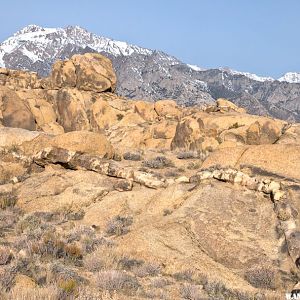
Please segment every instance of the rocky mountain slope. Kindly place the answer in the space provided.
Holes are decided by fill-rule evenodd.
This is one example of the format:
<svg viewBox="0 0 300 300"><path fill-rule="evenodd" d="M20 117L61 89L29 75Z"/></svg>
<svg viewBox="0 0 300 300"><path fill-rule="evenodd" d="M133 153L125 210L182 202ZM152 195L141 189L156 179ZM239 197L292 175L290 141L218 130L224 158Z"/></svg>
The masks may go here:
<svg viewBox="0 0 300 300"><path fill-rule="evenodd" d="M283 299L287 291L296 291L299 287L299 270L300 244L299 236L300 158L300 125L280 120L250 114L226 99L218 99L214 104L201 109L194 107L180 107L174 100L161 100L154 103L130 100L115 94L117 79L109 59L99 54L74 55L70 60L56 62L48 78L38 79L35 73L5 69L0 70L0 298L9 300L38 299L114 299L171 299Z"/></svg>
<svg viewBox="0 0 300 300"><path fill-rule="evenodd" d="M254 74L239 72L228 69L203 70L196 66L188 65L171 56L159 51L155 51L94 35L79 27L55 28L43 28L35 25L31 25L24 28L5 41L0 46L0 65L10 68L35 71L44 76L48 74L53 63L58 59L66 59L77 53L82 54L88 52L99 52L109 57L112 61L118 77L118 83L117 90L118 94L126 97L151 101L166 98L176 99L177 103L189 106L194 105L210 104L219 97L226 97L254 114L265 115L265 114L294 122L300 120L299 102L300 92L299 73L288 73L277 80L267 77L260 77Z"/></svg>

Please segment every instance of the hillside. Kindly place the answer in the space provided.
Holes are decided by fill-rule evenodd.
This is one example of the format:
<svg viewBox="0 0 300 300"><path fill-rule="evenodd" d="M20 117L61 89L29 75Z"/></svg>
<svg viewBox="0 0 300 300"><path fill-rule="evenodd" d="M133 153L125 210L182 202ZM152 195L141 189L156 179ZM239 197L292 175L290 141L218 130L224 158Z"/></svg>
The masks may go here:
<svg viewBox="0 0 300 300"><path fill-rule="evenodd" d="M115 299L193 299L283 299L286 292L298 288L300 243L299 237L300 157L300 125L264 116L252 115L226 99L218 99L215 103L200 108L179 106L173 99L163 99L153 103L123 98L115 94L117 78L109 59L99 54L73 55L70 60L55 62L49 77L39 79L35 73L0 68L0 272L0 299Z"/></svg>
<svg viewBox="0 0 300 300"><path fill-rule="evenodd" d="M45 28L34 25L29 25L16 33L0 45L0 66L9 68L34 71L43 76L49 75L52 64L59 59L68 59L74 54L82 54L88 52L99 52L109 57L112 61L118 77L117 93L124 97L154 101L165 98L175 99L178 104L188 106L208 104L221 97L226 97L238 105L245 108L253 114L266 115L298 123L300 119L299 105L300 99L300 93L299 72L289 72L276 80L269 77L262 77L245 72L241 72L222 68L205 70L196 66L186 64L174 57L160 51L147 49L126 43L95 35L77 26L64 28Z"/></svg>

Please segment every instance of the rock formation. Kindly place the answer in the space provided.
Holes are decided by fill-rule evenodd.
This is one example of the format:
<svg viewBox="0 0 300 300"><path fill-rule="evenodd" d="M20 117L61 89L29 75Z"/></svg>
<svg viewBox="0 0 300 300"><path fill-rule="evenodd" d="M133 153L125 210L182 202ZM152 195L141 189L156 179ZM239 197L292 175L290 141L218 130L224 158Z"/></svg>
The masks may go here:
<svg viewBox="0 0 300 300"><path fill-rule="evenodd" d="M125 99L114 94L116 77L109 60L98 54L74 55L70 60L55 63L48 78L40 79L33 73L1 69L0 80L0 299L28 299L34 295L40 299L65 299L72 297L83 299L280 299L299 282L300 248L299 214L300 180L300 125L267 117L251 115L226 99L220 99L213 105L200 108L178 106L173 99L165 99L152 103Z"/></svg>

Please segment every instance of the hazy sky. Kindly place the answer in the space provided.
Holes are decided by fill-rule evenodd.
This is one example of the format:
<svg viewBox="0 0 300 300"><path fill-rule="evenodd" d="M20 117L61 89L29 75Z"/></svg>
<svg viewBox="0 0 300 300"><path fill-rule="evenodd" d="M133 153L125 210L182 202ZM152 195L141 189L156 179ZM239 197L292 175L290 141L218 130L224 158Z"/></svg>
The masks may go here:
<svg viewBox="0 0 300 300"><path fill-rule="evenodd" d="M22 0L1 1L0 22L0 40L2 41L21 28L29 24L35 24L47 27L64 27L68 25L79 25L97 34L128 42L152 49L159 49L178 58L187 63L194 64L204 67L229 67L237 70L253 72L259 75L278 77L288 71L300 71L300 0L130 0L82 1L74 0L54 0L48 1Z"/></svg>

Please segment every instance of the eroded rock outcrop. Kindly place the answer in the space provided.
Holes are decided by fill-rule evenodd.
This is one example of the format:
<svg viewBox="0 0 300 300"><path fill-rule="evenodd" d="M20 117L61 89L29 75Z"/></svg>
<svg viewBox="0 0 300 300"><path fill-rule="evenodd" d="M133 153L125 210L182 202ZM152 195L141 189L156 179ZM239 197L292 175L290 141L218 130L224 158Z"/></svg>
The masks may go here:
<svg viewBox="0 0 300 300"><path fill-rule="evenodd" d="M219 99L215 105L207 108L182 108L169 98L152 103L128 100L113 93L117 82L109 60L99 55L86 54L56 63L50 76L42 80L24 72L0 70L0 122L0 243L4 243L4 248L0 247L0 287L9 297L28 283L34 289L41 289L39 278L49 273L52 284L60 288L64 273L54 263L57 259L65 269L72 264L71 278L81 287L88 286L89 291L105 289L101 276L118 272L118 276L131 276L130 290L124 287L115 292L123 299L145 299L144 294L138 294L137 287L146 293L154 280L169 281L168 285L163 285L164 299L181 299L184 291L192 289L196 299L216 298L249 299L278 299L295 286L299 278L300 244L299 204L300 190L300 133L298 125L266 117L250 115L226 99ZM96 300L104 295L92 294ZM157 290L148 294L157 296ZM26 272L28 279L20 275Z"/></svg>
<svg viewBox="0 0 300 300"><path fill-rule="evenodd" d="M69 61L58 61L53 66L50 77L45 80L43 84L47 87L54 89L58 89L66 87L76 88L80 90L97 92L114 91L116 87L116 76L110 60L102 55L94 53L88 53L83 55L74 55Z"/></svg>

